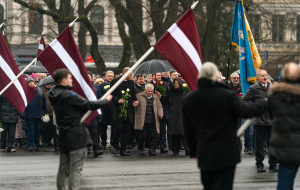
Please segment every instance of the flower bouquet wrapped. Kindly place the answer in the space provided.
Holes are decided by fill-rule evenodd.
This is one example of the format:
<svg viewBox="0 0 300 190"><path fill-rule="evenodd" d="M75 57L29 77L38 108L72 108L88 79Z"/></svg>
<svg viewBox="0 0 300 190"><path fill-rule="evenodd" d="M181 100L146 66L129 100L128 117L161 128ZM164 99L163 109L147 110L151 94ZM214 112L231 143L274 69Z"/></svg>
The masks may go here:
<svg viewBox="0 0 300 190"><path fill-rule="evenodd" d="M156 92L157 90L162 96L166 96L165 92L166 93L165 83L161 81L162 82L158 82L154 84L154 88Z"/></svg>
<svg viewBox="0 0 300 190"><path fill-rule="evenodd" d="M123 90L121 91L122 95L122 99L126 101L124 103L120 105L120 112L119 117L122 117L126 119L127 117L127 112L128 102L128 98L131 97L129 93L130 89L126 88L128 89L125 91Z"/></svg>
<svg viewBox="0 0 300 190"><path fill-rule="evenodd" d="M104 85L104 88L107 92L110 88L110 85L106 85L105 87Z"/></svg>
<svg viewBox="0 0 300 190"><path fill-rule="evenodd" d="M183 93L186 94L188 94L190 92L190 88L188 87L187 83L183 83L185 84L182 84Z"/></svg>

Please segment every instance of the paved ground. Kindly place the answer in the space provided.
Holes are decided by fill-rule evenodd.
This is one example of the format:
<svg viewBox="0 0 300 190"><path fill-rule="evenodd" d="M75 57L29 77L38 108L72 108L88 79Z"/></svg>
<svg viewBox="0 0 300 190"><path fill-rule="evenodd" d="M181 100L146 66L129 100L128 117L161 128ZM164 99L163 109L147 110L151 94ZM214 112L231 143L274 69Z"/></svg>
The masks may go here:
<svg viewBox="0 0 300 190"><path fill-rule="evenodd" d="M112 156L107 149L104 155L97 158L93 158L89 155L83 169L81 183L83 189L120 189L124 190L129 189L163 190L167 189L169 190L198 189L202 189L199 177L199 171L196 165L196 160L186 157L182 151L180 156L173 156L171 153L154 157L144 156L138 156L135 150L132 156L128 157ZM28 190L41 189L55 189L55 183L58 164L58 153L52 152L50 148L45 148L39 152L28 152L24 149L20 149L15 153L6 153L0 152L0 190L13 189L24 189ZM235 180L235 189L247 190L272 189L276 189L276 184L277 174L268 172L258 174L254 165L254 156L243 154L243 159L237 168ZM300 173L296 178L295 189L300 189Z"/></svg>

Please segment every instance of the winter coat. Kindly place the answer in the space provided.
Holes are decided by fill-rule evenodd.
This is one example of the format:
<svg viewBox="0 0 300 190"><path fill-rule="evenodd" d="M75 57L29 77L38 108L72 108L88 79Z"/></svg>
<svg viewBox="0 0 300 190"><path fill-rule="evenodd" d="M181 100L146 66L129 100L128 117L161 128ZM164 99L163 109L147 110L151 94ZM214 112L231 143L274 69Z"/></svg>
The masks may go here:
<svg viewBox="0 0 300 190"><path fill-rule="evenodd" d="M22 116L25 116L25 118L41 118L43 114L48 113L48 108L46 99L42 91L39 87L35 87L34 91L36 94L35 98L28 104L26 108L24 113L22 113Z"/></svg>
<svg viewBox="0 0 300 190"><path fill-rule="evenodd" d="M135 94L137 94L144 91L145 84L141 85L137 83L136 82L134 87L135 91Z"/></svg>
<svg viewBox="0 0 300 190"><path fill-rule="evenodd" d="M237 92L233 85L231 81L230 84L229 82L227 86L238 94L241 93L241 85L239 84L237 84L238 88L237 86Z"/></svg>
<svg viewBox="0 0 300 190"><path fill-rule="evenodd" d="M271 87L271 91L272 95L270 96L268 101L269 105L269 111L274 120L273 121L270 143L269 153L275 157L277 161L290 164L300 164L300 100L300 85L286 84L282 83Z"/></svg>
<svg viewBox="0 0 300 190"><path fill-rule="evenodd" d="M183 121L186 138L190 149L190 156L198 158L198 165L202 171L214 171L235 166L240 160L240 142L236 136L237 130L236 122L238 117L250 118L261 114L265 112L268 104L263 100L259 100L252 104L248 104L240 100L235 92L224 85L217 82L205 79L200 79L198 82L198 88L187 95L183 99L182 109L183 113Z"/></svg>
<svg viewBox="0 0 300 190"><path fill-rule="evenodd" d="M102 112L101 126L102 125L108 125L112 124L112 106L110 101L109 103L103 106L101 110ZM106 79L106 81L100 84L99 87L100 92L101 96L102 97L106 92L107 91L103 88L107 85L111 85L110 84Z"/></svg>
<svg viewBox="0 0 300 190"><path fill-rule="evenodd" d="M183 130L182 119L182 100L184 96L183 91L182 89L175 89L172 87L168 94L168 98L169 120L168 119L169 123L168 128L169 134L173 135L177 135L181 134L182 135L184 134Z"/></svg>
<svg viewBox="0 0 300 190"><path fill-rule="evenodd" d="M147 96L145 92L141 92L141 93L136 94L136 97L139 102L139 106L135 108L135 123L134 128L137 130L143 130L143 126L144 126L146 110L147 102ZM163 109L159 99L157 95L153 94L153 108L155 121L156 127L157 132L160 133L160 129L159 116L162 116L163 114Z"/></svg>
<svg viewBox="0 0 300 190"><path fill-rule="evenodd" d="M90 101L78 95L78 94L71 90L71 87L66 86L56 85L48 94L55 113L57 126L58 126L59 132L58 140L61 152L67 152L81 148L86 146L92 143L89 133L86 127L79 122L84 113L89 110L94 110L98 109L102 105L108 103L108 100L94 101Z"/></svg>
<svg viewBox="0 0 300 190"><path fill-rule="evenodd" d="M133 122L134 118L134 109L132 104L136 99L134 92L134 81L130 80L126 80L128 81L123 81L115 90L112 94L113 98L112 100L113 116L113 120L116 121L128 121ZM122 99L122 94L121 92L122 90L127 91L125 90L129 89L129 92L128 92L131 97L127 98L128 102L127 116L126 120L124 117L119 117L120 111L120 105L122 105L117 102L121 99ZM112 87L121 77L121 76L117 78L112 80L111 85Z"/></svg>
<svg viewBox="0 0 300 190"><path fill-rule="evenodd" d="M4 123L17 123L18 121L18 113L17 111L4 96L5 95L1 95L0 98L0 121Z"/></svg>
<svg viewBox="0 0 300 190"><path fill-rule="evenodd" d="M270 87L270 84L267 85L267 89L265 90L263 86L262 86L260 82L257 82L257 83L251 86L250 87L246 93L242 98L243 101L248 101L252 100L253 104L254 103L259 100L262 100L270 95L269 91ZM255 124L253 125L272 125L272 121L268 112L265 113L255 118L253 123Z"/></svg>
<svg viewBox="0 0 300 190"><path fill-rule="evenodd" d="M53 111L50 100L49 101L48 93L49 91L46 87L42 86L40 88L42 91L46 99L48 109L48 113L49 115L53 115Z"/></svg>

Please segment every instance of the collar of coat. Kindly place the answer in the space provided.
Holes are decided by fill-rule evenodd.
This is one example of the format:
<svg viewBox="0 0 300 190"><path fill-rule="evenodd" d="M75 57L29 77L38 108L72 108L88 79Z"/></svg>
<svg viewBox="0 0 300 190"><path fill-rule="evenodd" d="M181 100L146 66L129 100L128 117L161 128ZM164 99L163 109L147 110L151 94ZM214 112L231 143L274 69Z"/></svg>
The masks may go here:
<svg viewBox="0 0 300 190"><path fill-rule="evenodd" d="M272 94L276 93L283 92L294 95L299 96L300 96L300 88L299 84L293 84L283 83L279 83L281 84L277 84L270 87L272 88L270 90Z"/></svg>
<svg viewBox="0 0 300 190"><path fill-rule="evenodd" d="M140 94L140 96L142 96L146 98L148 97L145 92L144 90L143 92L137 94L137 95ZM152 97L154 99L159 99L157 95L155 94L153 94Z"/></svg>

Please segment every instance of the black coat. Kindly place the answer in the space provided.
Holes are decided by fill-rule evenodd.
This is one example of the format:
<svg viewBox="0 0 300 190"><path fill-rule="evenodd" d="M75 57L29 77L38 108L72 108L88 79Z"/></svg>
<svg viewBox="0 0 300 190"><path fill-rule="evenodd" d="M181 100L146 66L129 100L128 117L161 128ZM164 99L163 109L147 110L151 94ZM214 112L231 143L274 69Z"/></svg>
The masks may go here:
<svg viewBox="0 0 300 190"><path fill-rule="evenodd" d="M242 85L238 84L237 90L235 89L231 81L230 84L229 82L227 86L238 94L241 93L241 86Z"/></svg>
<svg viewBox="0 0 300 190"><path fill-rule="evenodd" d="M54 110L56 117L56 121L59 131L59 137L58 139L61 152L67 152L81 148L86 146L92 143L89 133L86 127L79 122L84 113L89 110L94 110L98 109L102 105L108 103L108 100L96 101L90 101L78 95L78 94L71 90L71 87L57 85L52 89L51 89L48 95Z"/></svg>
<svg viewBox="0 0 300 190"><path fill-rule="evenodd" d="M168 98L169 120L168 120L169 125L168 126L169 134L173 135L177 135L181 134L182 135L184 134L183 130L182 117L182 100L184 96L183 91L182 89L177 89L171 88L171 89L168 94Z"/></svg>
<svg viewBox="0 0 300 190"><path fill-rule="evenodd" d="M0 98L0 121L4 123L17 123L18 121L18 113L17 111L4 96L5 95L1 95Z"/></svg>
<svg viewBox="0 0 300 190"><path fill-rule="evenodd" d="M103 106L101 110L102 110L102 119L100 124L103 125L108 125L112 124L112 107L111 102ZM106 79L104 83L103 81L103 83L99 85L100 92L102 96L107 92L104 88L106 85L110 85L110 84Z"/></svg>
<svg viewBox="0 0 300 190"><path fill-rule="evenodd" d="M190 156L198 158L198 165L202 171L213 171L235 166L240 160L240 144L239 140L236 136L237 130L236 122L238 117L250 118L254 116L262 114L266 111L267 103L262 100L252 104L248 104L242 101L238 98L237 94L224 85L207 79L200 79L198 83L198 89L195 90L187 95L183 100L183 120L186 138L190 149Z"/></svg>
<svg viewBox="0 0 300 190"><path fill-rule="evenodd" d="M272 128L270 143L269 153L275 157L277 161L284 163L293 164L300 164L300 87L295 85L287 84L279 84L271 87L272 94L269 98L269 111L274 120Z"/></svg>
<svg viewBox="0 0 300 190"><path fill-rule="evenodd" d="M133 102L137 100L136 99L134 92L134 81L130 80L126 80L128 81L124 81L113 91L112 95L113 97L112 101L113 119L115 121L128 121L133 122L134 120L134 113ZM117 102L121 99L122 99L122 95L121 91L123 90L126 91L128 87L129 91L128 93L129 93L131 97L128 98L128 109L127 116L126 120L124 117L119 117L120 111L120 105L122 105ZM117 78L112 80L111 85L112 87L121 77L121 76Z"/></svg>

